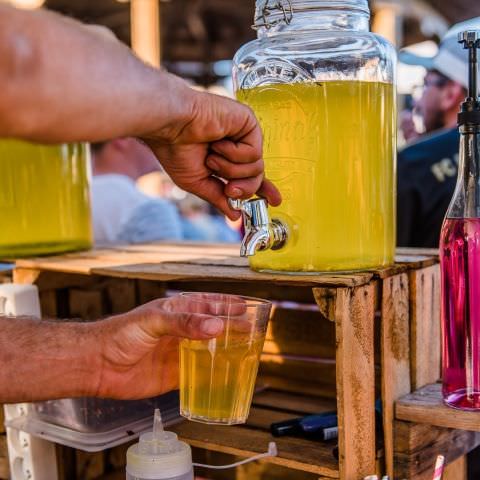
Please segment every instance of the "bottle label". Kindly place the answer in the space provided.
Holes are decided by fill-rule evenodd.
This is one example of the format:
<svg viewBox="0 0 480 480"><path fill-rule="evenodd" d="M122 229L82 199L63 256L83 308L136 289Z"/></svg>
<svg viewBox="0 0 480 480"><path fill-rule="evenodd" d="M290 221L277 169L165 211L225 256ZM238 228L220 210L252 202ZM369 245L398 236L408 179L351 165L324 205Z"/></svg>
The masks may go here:
<svg viewBox="0 0 480 480"><path fill-rule="evenodd" d="M267 84L278 83L288 83L288 84L307 81L313 79L307 71L293 63L284 60L276 59L269 59L269 60L255 65L244 77L240 89L251 88Z"/></svg>

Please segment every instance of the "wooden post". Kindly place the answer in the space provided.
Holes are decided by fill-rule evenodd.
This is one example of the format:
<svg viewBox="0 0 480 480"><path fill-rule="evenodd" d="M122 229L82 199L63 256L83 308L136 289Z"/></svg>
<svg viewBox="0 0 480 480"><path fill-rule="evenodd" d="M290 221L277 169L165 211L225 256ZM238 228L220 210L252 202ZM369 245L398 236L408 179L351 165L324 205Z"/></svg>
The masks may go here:
<svg viewBox="0 0 480 480"><path fill-rule="evenodd" d="M146 62L156 67L160 66L161 57L160 34L160 0L131 0L131 38L132 48L139 57Z"/></svg>
<svg viewBox="0 0 480 480"><path fill-rule="evenodd" d="M367 285L351 288L323 289L314 289L314 295L321 311L333 314L336 330L336 369L337 403L339 430L339 459L340 479L345 480L357 480L374 472L376 468L375 423L374 323L376 292L376 284L373 282ZM321 298L328 300L327 304Z"/></svg>
<svg viewBox="0 0 480 480"><path fill-rule="evenodd" d="M422 269L414 270L409 273L410 285L410 323L411 341L411 379L412 389L416 390L428 384L434 383L440 378L441 346L440 303L440 269L438 264Z"/></svg>
<svg viewBox="0 0 480 480"><path fill-rule="evenodd" d="M410 373L409 297L408 274L403 274L389 277L383 281L381 312L381 357L382 371L381 375L385 455L385 460L387 472L390 478L394 478L394 434L393 430L394 416L394 401L411 392Z"/></svg>
<svg viewBox="0 0 480 480"><path fill-rule="evenodd" d="M372 31L384 37L392 43L392 44L397 46L402 44L402 24L403 20L401 4L395 0L385 0L376 2L374 12L374 17L372 25Z"/></svg>

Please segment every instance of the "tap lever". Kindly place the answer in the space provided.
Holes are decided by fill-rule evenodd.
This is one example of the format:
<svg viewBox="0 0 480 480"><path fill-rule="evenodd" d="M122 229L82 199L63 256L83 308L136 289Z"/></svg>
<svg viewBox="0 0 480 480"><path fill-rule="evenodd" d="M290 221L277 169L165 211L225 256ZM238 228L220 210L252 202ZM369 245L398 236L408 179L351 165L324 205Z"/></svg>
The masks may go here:
<svg viewBox="0 0 480 480"><path fill-rule="evenodd" d="M248 202L248 201L243 200L239 199L233 199L229 198L228 201L229 204L232 209L239 211L246 211L244 210L248 208L246 206Z"/></svg>
<svg viewBox="0 0 480 480"><path fill-rule="evenodd" d="M240 256L253 256L256 252L269 249L276 250L281 248L286 243L288 235L286 226L281 221L276 219L270 220L267 200L263 198L256 198L248 200L229 199L229 203L232 208L242 212L245 231L245 236L242 242Z"/></svg>

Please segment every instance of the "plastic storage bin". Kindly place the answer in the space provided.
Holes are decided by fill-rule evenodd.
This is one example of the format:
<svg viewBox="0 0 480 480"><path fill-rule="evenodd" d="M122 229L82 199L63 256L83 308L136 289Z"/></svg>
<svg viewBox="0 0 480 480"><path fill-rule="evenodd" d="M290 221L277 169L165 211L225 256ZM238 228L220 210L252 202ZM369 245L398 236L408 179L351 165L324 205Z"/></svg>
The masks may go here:
<svg viewBox="0 0 480 480"><path fill-rule="evenodd" d="M161 396L145 400L125 401L106 399L85 398L57 400L27 404L10 405L10 420L6 422L7 426L57 443L90 452L100 451L132 440L151 428L154 409L159 407L167 426L180 422L178 392L171 392Z"/></svg>
<svg viewBox="0 0 480 480"><path fill-rule="evenodd" d="M173 403L179 396L175 394L143 400L126 401L106 399L90 398L63 399L34 403L30 413L40 420L80 432L87 433L103 433L117 428L128 423L149 417L153 414L154 409L159 407L166 402Z"/></svg>

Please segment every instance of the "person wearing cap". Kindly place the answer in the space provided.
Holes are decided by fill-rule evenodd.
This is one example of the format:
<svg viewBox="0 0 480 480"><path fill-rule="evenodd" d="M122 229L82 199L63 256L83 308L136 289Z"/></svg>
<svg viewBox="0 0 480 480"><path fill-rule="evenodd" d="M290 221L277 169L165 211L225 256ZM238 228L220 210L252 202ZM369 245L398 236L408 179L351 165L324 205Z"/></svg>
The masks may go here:
<svg viewBox="0 0 480 480"><path fill-rule="evenodd" d="M229 207L228 198L247 198L258 192L276 206L281 200L278 190L264 178L261 130L252 110L234 100L191 89L183 80L142 62L124 45L109 35L48 11L22 11L0 2L0 137L21 139L46 143L88 141L99 142L113 138L133 136L145 143L177 185L213 204L233 220L241 215ZM150 397L175 388L178 382L178 338L207 339L217 337L223 330L223 320L207 311L200 313L176 299L159 299L129 312L92 323L38 321L34 318L0 316L0 404L83 396L125 399ZM49 181L39 177L38 182Z"/></svg>
<svg viewBox="0 0 480 480"><path fill-rule="evenodd" d="M480 29L480 17L454 25L445 35L439 46L438 53L433 57L419 57L406 52L400 52L400 61L408 64L424 66L427 70L421 96L415 103L415 111L423 120L426 133L400 151L398 157L397 245L404 247L438 248L441 226L456 184L459 143L459 134L457 130L457 116L460 104L465 99L468 80L468 60L467 53L458 42L458 33L463 30Z"/></svg>

